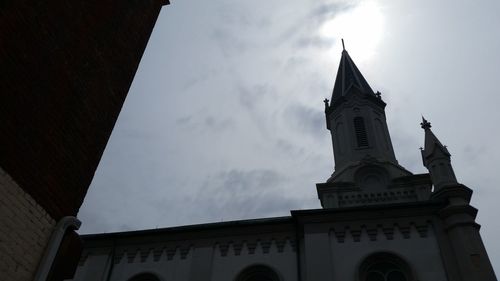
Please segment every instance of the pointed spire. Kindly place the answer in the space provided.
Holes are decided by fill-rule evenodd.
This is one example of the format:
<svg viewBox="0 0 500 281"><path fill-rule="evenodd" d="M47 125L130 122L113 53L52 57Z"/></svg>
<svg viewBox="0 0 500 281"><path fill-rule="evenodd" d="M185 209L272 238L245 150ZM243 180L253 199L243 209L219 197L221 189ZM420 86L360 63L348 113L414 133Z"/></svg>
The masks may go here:
<svg viewBox="0 0 500 281"><path fill-rule="evenodd" d="M434 153L436 149L438 149L442 151L447 157L451 156L447 149L439 140L434 134L430 128L431 128L431 123L429 122L422 116L422 123L420 123L421 127L425 130L425 136L424 149L422 150L422 154L424 158L425 158Z"/></svg>
<svg viewBox="0 0 500 281"><path fill-rule="evenodd" d="M345 49L344 42L342 38L342 44L343 48L342 55L337 73L336 79L334 87L332 94L332 102L336 101L339 98L346 95L352 87L355 87L362 92L374 95L373 91L359 70L350 57L348 53Z"/></svg>

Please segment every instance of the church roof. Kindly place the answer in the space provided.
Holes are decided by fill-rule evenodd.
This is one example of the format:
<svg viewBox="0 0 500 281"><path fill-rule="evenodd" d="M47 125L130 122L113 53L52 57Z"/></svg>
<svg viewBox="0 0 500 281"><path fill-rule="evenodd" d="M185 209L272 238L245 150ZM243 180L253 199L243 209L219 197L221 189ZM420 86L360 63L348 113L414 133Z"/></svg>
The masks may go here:
<svg viewBox="0 0 500 281"><path fill-rule="evenodd" d="M343 49L342 54L335 82L331 100L334 102L340 98L346 95L352 87L355 87L362 92L370 94L375 94L355 64L350 57L347 51Z"/></svg>

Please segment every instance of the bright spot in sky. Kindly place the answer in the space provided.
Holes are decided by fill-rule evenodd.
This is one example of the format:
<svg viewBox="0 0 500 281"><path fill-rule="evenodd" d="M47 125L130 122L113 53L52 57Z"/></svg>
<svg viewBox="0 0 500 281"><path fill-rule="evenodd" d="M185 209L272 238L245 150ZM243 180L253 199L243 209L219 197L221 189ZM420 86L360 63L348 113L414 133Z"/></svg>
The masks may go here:
<svg viewBox="0 0 500 281"><path fill-rule="evenodd" d="M339 14L331 20L324 23L320 29L320 35L329 39L334 38L336 43L332 48L333 50L327 53L337 56L338 52L342 48L340 39L343 38L345 42L346 50L355 55L357 61L362 62L368 60L374 56L378 44L381 40L383 35L383 27L384 19L379 5L373 1L363 1L351 9Z"/></svg>

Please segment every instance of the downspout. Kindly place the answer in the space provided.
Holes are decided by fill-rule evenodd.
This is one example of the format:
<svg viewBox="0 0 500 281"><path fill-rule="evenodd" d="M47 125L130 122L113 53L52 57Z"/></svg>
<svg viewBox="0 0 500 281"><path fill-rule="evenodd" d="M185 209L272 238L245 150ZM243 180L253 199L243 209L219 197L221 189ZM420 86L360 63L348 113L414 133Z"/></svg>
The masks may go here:
<svg viewBox="0 0 500 281"><path fill-rule="evenodd" d="M79 229L81 225L81 221L75 217L71 216L65 216L56 224L55 229L52 234L47 247L45 251L35 275L34 281L46 281L47 277L49 273L62 241L65 233L68 228L75 230Z"/></svg>

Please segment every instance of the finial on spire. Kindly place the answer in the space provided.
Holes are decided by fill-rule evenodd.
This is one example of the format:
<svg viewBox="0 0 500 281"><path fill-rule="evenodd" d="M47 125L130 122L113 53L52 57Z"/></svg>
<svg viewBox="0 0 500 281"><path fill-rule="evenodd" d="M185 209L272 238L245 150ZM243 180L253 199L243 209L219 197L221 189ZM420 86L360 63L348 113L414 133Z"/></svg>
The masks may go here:
<svg viewBox="0 0 500 281"><path fill-rule="evenodd" d="M344 39L343 38L341 39L343 50L344 52L345 50Z"/></svg>
<svg viewBox="0 0 500 281"><path fill-rule="evenodd" d="M431 123L429 122L422 116L422 123L420 124L421 126L424 130L432 128L431 127Z"/></svg>

